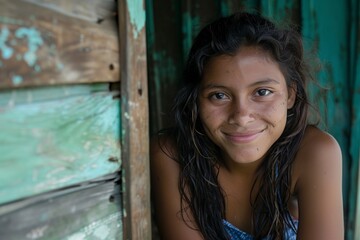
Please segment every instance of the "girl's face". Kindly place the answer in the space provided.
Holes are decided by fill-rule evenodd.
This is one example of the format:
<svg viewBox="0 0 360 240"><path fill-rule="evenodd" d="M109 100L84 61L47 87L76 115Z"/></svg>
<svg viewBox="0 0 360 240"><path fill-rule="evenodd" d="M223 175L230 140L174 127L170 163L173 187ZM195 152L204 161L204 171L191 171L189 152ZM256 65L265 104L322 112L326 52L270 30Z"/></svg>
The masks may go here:
<svg viewBox="0 0 360 240"><path fill-rule="evenodd" d="M287 116L287 110L293 106L295 99L295 92L292 90L288 91L284 76L280 70L278 63L272 59L270 55L259 48L253 47L244 47L239 50L235 56L221 55L210 60L206 67L202 81L198 100L200 117L206 133L213 142L220 147L226 164L243 163L249 163L262 159L272 145L281 135L285 127Z"/></svg>

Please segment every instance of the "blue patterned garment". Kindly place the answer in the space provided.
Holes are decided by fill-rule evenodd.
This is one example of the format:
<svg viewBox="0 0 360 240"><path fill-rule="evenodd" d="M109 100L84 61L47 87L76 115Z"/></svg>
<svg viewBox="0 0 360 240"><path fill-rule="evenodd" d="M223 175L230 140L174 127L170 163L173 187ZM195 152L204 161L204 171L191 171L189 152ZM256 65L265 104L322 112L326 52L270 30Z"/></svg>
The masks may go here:
<svg viewBox="0 0 360 240"><path fill-rule="evenodd" d="M229 239L232 240L252 240L254 239L253 236L241 230L234 226L229 222L225 220L223 220L224 227L227 232L231 238ZM285 239L288 240L296 240L296 232L293 231L292 228L288 228L286 231L286 235ZM294 221L296 228L298 227L298 221Z"/></svg>

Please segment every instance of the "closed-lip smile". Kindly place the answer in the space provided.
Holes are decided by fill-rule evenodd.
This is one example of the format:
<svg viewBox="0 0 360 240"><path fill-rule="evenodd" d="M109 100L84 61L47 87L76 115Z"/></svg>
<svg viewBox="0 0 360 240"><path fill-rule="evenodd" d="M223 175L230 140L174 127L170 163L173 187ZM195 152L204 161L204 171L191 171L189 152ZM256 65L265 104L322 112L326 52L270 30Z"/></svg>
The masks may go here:
<svg viewBox="0 0 360 240"><path fill-rule="evenodd" d="M258 135L264 131L264 129L260 130L255 130L243 132L225 133L224 134L228 140L229 139L231 142L240 143L247 143L253 141Z"/></svg>

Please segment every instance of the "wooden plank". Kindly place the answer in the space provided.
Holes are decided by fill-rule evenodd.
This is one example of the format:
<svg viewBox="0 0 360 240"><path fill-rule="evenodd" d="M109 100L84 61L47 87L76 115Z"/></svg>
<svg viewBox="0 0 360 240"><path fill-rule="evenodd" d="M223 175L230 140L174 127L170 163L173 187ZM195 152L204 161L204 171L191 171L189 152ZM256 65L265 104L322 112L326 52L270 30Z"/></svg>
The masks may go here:
<svg viewBox="0 0 360 240"><path fill-rule="evenodd" d="M59 189L6 204L0 206L0 233L1 239L13 240L24 239L66 239L70 240L81 239L97 239L101 240L118 239L122 234L120 192L120 183L118 174L110 174L100 178Z"/></svg>
<svg viewBox="0 0 360 240"><path fill-rule="evenodd" d="M80 0L72 1L60 0L52 1L48 0L26 1L16 0L10 1L0 0L0 89L30 86L40 86L67 83L102 82L119 81L119 54L118 33L116 19L116 2L111 0L104 0L84 1Z"/></svg>
<svg viewBox="0 0 360 240"><path fill-rule="evenodd" d="M120 124L120 106L119 99L113 99L113 95L118 93L108 91L108 83L98 85L87 85L16 90L1 92L0 99L0 203L2 203L87 180L109 173L115 172L120 167L120 148L119 144Z"/></svg>
<svg viewBox="0 0 360 240"><path fill-rule="evenodd" d="M220 3L218 3L220 6L221 16L227 16L233 13L241 11L250 11L248 12L254 11L257 9L259 4L258 1L250 0L242 0L238 1L228 0L216 0Z"/></svg>
<svg viewBox="0 0 360 240"><path fill-rule="evenodd" d="M302 2L302 7L301 11L303 20L302 29L303 39L307 50L318 57L322 65L320 71L315 74L317 81L321 87L314 84L309 84L308 88L313 105L319 110L322 118L321 127L329 132L336 138L340 145L342 150L343 164L343 191L344 209L346 228L346 235L352 234L349 228L352 224L349 220L349 216L355 214L347 211L348 207L349 197L349 186L351 181L349 177L352 166L349 154L349 140L352 114L351 105L351 76L349 70L350 60L350 54L347 47L349 43L349 21L348 14L350 10L347 1L329 1L321 0L317 1L307 0ZM313 66L318 66L318 62L313 61L314 57L306 60ZM324 4L326 4L327 8L323 8Z"/></svg>
<svg viewBox="0 0 360 240"><path fill-rule="evenodd" d="M124 196L123 200L124 212L123 228L124 234L124 239L151 239L151 221L150 188L149 153L149 143L148 102L146 52L145 19L145 4L143 0L136 1L130 0L119 1L119 14L120 30L121 64L121 89L122 117L121 121L122 125L122 157L124 176Z"/></svg>
<svg viewBox="0 0 360 240"><path fill-rule="evenodd" d="M182 27L181 27L183 35L183 41L182 45L183 49L183 54L186 59L191 47L193 40L202 28L209 23L217 18L221 16L221 5L219 1L196 0L198 1L187 1L183 4L182 15Z"/></svg>
<svg viewBox="0 0 360 240"><path fill-rule="evenodd" d="M300 26L301 24L301 17L300 13L301 5L300 0L261 0L259 8L263 15L268 17L272 20L277 22L280 25L295 25Z"/></svg>
<svg viewBox="0 0 360 240"><path fill-rule="evenodd" d="M170 112L172 101L164 101L164 99L171 99L176 94L182 75L182 66L184 63L182 47L181 12L181 5L180 1L166 1L146 1L147 5L146 15L147 27L147 51L148 75L149 89L153 90L149 92L150 112L149 110L151 124L150 125L150 131L153 133L166 126L170 125L173 122L168 113ZM168 34L163 34L165 32Z"/></svg>
<svg viewBox="0 0 360 240"><path fill-rule="evenodd" d="M351 110L352 114L351 121L350 149L351 162L349 163L350 171L349 186L348 209L348 222L346 231L348 240L360 239L360 170L359 166L360 158L360 0L351 0L350 3L350 45L350 77L352 85L351 90L352 101Z"/></svg>
<svg viewBox="0 0 360 240"><path fill-rule="evenodd" d="M339 142L343 150L348 149L349 124L350 116L349 108L350 104L350 96L349 91L351 82L346 80L351 78L348 71L349 60L349 54L343 46L346 46L348 42L348 34L347 30L344 26L348 26L348 19L346 14L348 10L346 2L340 2L316 1L307 0L302 2L302 19L304 19L302 26L302 33L306 49L313 54L316 53L322 65L320 71L316 73L315 77L320 87L313 84L309 84L309 91L311 100L320 111L321 116L323 120L322 127L330 131ZM348 160L347 152L344 151L344 172L347 168ZM321 6L326 3L329 7L324 10ZM318 62L310 62L310 64L315 64ZM349 175L345 171L344 176Z"/></svg>

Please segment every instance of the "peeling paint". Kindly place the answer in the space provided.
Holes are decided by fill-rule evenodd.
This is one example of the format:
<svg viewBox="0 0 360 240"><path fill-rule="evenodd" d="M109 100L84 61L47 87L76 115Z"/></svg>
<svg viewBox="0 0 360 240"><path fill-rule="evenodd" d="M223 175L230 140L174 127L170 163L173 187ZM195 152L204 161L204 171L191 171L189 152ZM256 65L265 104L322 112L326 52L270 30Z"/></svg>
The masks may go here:
<svg viewBox="0 0 360 240"><path fill-rule="evenodd" d="M99 226L96 230L95 228L94 235L95 236L100 239L102 240L106 240L110 232L110 231L109 227L105 225L103 225Z"/></svg>
<svg viewBox="0 0 360 240"><path fill-rule="evenodd" d="M54 189L91 179L117 170L120 163L107 162L108 156L121 156L121 149L119 144L120 132L120 108L118 100L114 101L110 93L104 93L99 91L107 91L108 84L99 84L98 88L93 85L85 86L81 85L68 87L51 87L5 91L0 96L0 107L2 111L0 115L0 151L2 155L0 162L0 203L7 202L27 196ZM14 174L23 176L14 182ZM17 149L19 145L23 146L21 151L14 151L13 147ZM82 147L90 142L89 149ZM10 171L14 166L18 166L16 171ZM25 155L28 161L21 162ZM21 75L26 83L26 75ZM67 89L69 97L64 97ZM10 75L10 82L15 73ZM11 166L5 163L12 161ZM84 131L88 135L81 135ZM21 164L16 163L19 159ZM80 134L75 134L76 130Z"/></svg>
<svg viewBox="0 0 360 240"><path fill-rule="evenodd" d="M41 67L39 65L35 65L34 68L35 72L39 73L41 71Z"/></svg>
<svg viewBox="0 0 360 240"><path fill-rule="evenodd" d="M22 27L18 29L17 29L14 35L18 38L27 38L28 46L28 50L24 55L24 59L27 63L30 66L34 66L37 60L37 57L36 52L38 49L44 42L39 31L35 28L30 28Z"/></svg>
<svg viewBox="0 0 360 240"><path fill-rule="evenodd" d="M57 70L59 71L63 70L64 66L62 63L58 62L57 61L56 66Z"/></svg>
<svg viewBox="0 0 360 240"><path fill-rule="evenodd" d="M18 75L13 75L12 77L12 81L13 85L16 85L14 86L19 85L23 82L23 77Z"/></svg>
<svg viewBox="0 0 360 240"><path fill-rule="evenodd" d="M133 34L136 40L136 37L137 39L140 32L145 26L145 18L146 18L144 6L144 1L142 0L127 0L127 4L129 12L130 17L130 21L133 26Z"/></svg>
<svg viewBox="0 0 360 240"><path fill-rule="evenodd" d="M6 26L2 28L0 32L0 50L2 53L2 58L4 59L8 59L12 56L14 51L11 47L6 44L6 42L10 34L10 32L9 30Z"/></svg>
<svg viewBox="0 0 360 240"><path fill-rule="evenodd" d="M84 240L86 236L84 233L77 233L73 235L69 237L68 236L68 240Z"/></svg>
<svg viewBox="0 0 360 240"><path fill-rule="evenodd" d="M3 16L0 16L0 23L4 24L19 25L25 25L25 22L21 20L17 19L15 19Z"/></svg>
<svg viewBox="0 0 360 240"><path fill-rule="evenodd" d="M127 111L126 113L125 111L124 116L126 119L130 119L130 116Z"/></svg>

